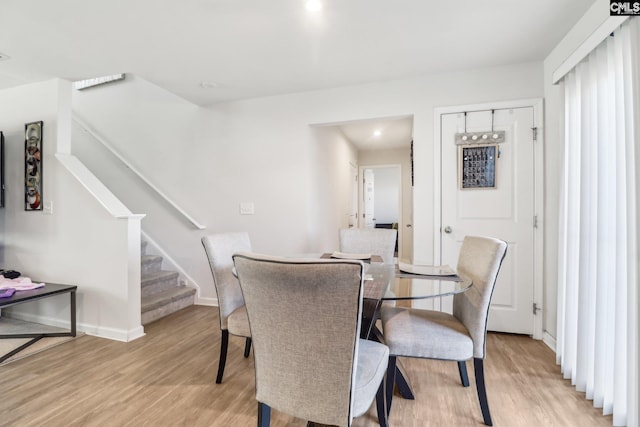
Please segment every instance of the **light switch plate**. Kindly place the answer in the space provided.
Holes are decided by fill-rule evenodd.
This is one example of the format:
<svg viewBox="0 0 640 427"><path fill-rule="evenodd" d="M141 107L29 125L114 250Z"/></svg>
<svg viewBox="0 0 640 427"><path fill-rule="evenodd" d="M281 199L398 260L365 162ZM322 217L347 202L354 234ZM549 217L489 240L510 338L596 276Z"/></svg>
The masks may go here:
<svg viewBox="0 0 640 427"><path fill-rule="evenodd" d="M240 214L243 215L252 215L255 213L254 204L251 202L244 202L240 203Z"/></svg>
<svg viewBox="0 0 640 427"><path fill-rule="evenodd" d="M51 201L47 201L49 202L44 202L43 207L43 214L48 215L52 215L53 211L53 202Z"/></svg>

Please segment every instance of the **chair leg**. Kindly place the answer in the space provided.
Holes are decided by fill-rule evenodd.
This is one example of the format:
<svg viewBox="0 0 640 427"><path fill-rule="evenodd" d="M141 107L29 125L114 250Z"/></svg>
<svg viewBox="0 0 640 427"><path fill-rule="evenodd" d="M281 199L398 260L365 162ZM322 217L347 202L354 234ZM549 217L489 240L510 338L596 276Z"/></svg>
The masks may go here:
<svg viewBox="0 0 640 427"><path fill-rule="evenodd" d="M226 362L229 334L228 330L222 330L221 344L220 351L218 372L217 374L216 383L221 384Z"/></svg>
<svg viewBox="0 0 640 427"><path fill-rule="evenodd" d="M460 376L461 382L464 387L469 387L469 382L466 364L466 361L459 361L457 362Z"/></svg>
<svg viewBox="0 0 640 427"><path fill-rule="evenodd" d="M258 414L257 427L270 427L270 418L271 408L267 405L261 402L258 402Z"/></svg>
<svg viewBox="0 0 640 427"><path fill-rule="evenodd" d="M485 385L483 363L483 359L478 358L474 358L474 367L476 382L476 386L480 405L484 421L487 426L492 426L492 422L489 408Z"/></svg>
<svg viewBox="0 0 640 427"><path fill-rule="evenodd" d="M245 344L244 357L247 358L249 357L252 341L251 337L247 337L246 340Z"/></svg>
<svg viewBox="0 0 640 427"><path fill-rule="evenodd" d="M376 405L378 418L380 427L388 427L388 418L385 395L386 395L386 377L381 383L377 392L376 397Z"/></svg>
<svg viewBox="0 0 640 427"><path fill-rule="evenodd" d="M396 380L396 366L397 360L396 356L390 356L386 375L386 406L387 418L390 414L391 405L393 397L395 384Z"/></svg>
<svg viewBox="0 0 640 427"><path fill-rule="evenodd" d="M410 385L404 372L400 361L397 361L396 368L396 373L395 380L397 387L398 385L398 390L400 394L404 399L412 400L416 399L413 393Z"/></svg>

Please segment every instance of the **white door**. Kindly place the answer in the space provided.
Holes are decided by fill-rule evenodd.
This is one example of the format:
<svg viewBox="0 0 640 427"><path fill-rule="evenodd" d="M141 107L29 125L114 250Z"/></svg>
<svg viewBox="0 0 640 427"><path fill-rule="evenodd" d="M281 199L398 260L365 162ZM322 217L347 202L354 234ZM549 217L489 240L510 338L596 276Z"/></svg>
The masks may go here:
<svg viewBox="0 0 640 427"><path fill-rule="evenodd" d="M465 235L484 235L498 238L508 242L507 253L502 265L493 295L488 322L488 330L515 333L532 334L534 325L533 303L534 287L534 184L534 114L533 107L487 111L470 112L466 114L462 113L442 114L441 119L441 258L442 264L456 265L461 243ZM455 133L490 132L492 128L496 131L504 131L504 141L494 145L474 142L469 144L459 138L456 145ZM450 310L451 300L442 303L444 309ZM482 141L481 134L476 141Z"/></svg>
<svg viewBox="0 0 640 427"><path fill-rule="evenodd" d="M363 210L364 228L375 228L374 205L374 193L375 186L374 177L374 173L372 169L364 169L363 174Z"/></svg>

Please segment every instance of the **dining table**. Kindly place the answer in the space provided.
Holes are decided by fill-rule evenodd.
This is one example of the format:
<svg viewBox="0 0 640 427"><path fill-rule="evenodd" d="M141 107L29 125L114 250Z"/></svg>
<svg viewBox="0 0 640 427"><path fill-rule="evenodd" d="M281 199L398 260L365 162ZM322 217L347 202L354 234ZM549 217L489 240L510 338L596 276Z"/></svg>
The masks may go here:
<svg viewBox="0 0 640 427"><path fill-rule="evenodd" d="M365 264L363 300L363 308L361 332L361 338L384 342L384 334L376 326L382 304L386 302L405 306L414 304L419 300L423 300L449 296L464 292L471 288L473 284L471 279L459 276L456 272L446 266L419 266L404 264L388 264L371 262ZM414 400L414 394L400 362L396 368L396 385L401 396L406 399Z"/></svg>
<svg viewBox="0 0 640 427"><path fill-rule="evenodd" d="M463 292L471 288L473 284L470 279L459 275L447 266L412 265L403 263L393 264L384 263L381 257L376 255L369 255L360 259L346 254L336 252L320 254L319 258L324 259L338 258L347 259L357 259L363 262L364 266L363 289L363 302L360 338L384 342L383 332L379 330L376 326L382 304L391 302L401 304L405 306L413 301L444 297ZM414 399L413 392L399 361L396 366L396 383L401 396L406 399ZM305 254L303 255L288 255L292 258L318 258L318 255ZM324 425L314 422L308 422L306 427L320 427ZM237 277L234 267L233 274Z"/></svg>
<svg viewBox="0 0 640 427"><path fill-rule="evenodd" d="M423 300L449 296L464 292L471 288L473 284L471 279L459 275L453 270L445 266L414 265L401 263L395 264L384 264L379 257L372 256L363 260L364 264L363 291L363 305L361 327L361 338L384 342L384 335L376 326L382 304L387 303L410 305L419 300ZM401 365L398 360L396 367L396 384L401 396L406 399L414 399L413 392ZM306 427L321 427L321 424L309 422ZM325 253L320 257L324 259L332 258L332 254Z"/></svg>

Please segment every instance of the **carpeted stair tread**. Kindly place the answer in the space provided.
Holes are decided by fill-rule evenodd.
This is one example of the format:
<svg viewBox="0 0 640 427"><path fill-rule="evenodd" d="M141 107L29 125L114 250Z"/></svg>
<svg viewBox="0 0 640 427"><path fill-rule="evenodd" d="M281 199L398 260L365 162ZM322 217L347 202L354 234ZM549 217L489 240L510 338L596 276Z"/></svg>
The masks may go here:
<svg viewBox="0 0 640 427"><path fill-rule="evenodd" d="M163 257L158 255L147 254L147 242L142 240L141 248L141 323L145 325L194 304L196 296L196 288L184 285L183 281L180 280L180 274L176 271L162 270Z"/></svg>
<svg viewBox="0 0 640 427"><path fill-rule="evenodd" d="M158 308L175 301L195 295L197 289L187 286L177 287L142 298L142 313L144 313Z"/></svg>
<svg viewBox="0 0 640 427"><path fill-rule="evenodd" d="M173 277L177 278L179 276L178 272L174 271L166 270L161 270L159 271L149 272L141 275L142 284L144 287L147 283L152 282L159 280L165 280Z"/></svg>

